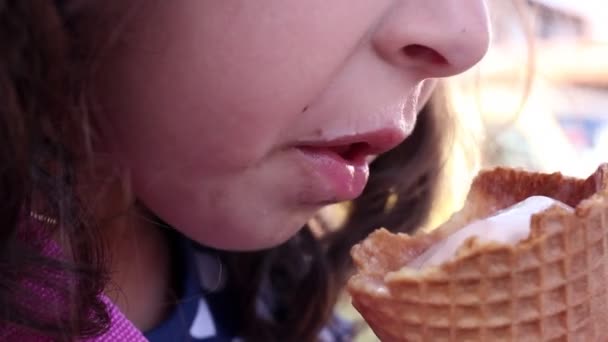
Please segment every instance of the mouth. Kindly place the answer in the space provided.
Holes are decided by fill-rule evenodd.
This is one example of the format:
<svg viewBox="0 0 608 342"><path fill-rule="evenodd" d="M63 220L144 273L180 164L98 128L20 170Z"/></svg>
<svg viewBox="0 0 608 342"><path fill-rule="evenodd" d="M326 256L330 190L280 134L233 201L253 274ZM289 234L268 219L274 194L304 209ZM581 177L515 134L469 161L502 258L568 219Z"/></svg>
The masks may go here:
<svg viewBox="0 0 608 342"><path fill-rule="evenodd" d="M336 139L299 144L295 147L303 158L307 168L312 171L312 177L318 180L322 187L320 192L322 193L320 204L327 204L354 199L362 193L367 183L369 176L369 164L371 157L381 154L393 148L406 138L406 133L399 129L385 129L367 133L340 137Z"/></svg>
<svg viewBox="0 0 608 342"><path fill-rule="evenodd" d="M369 176L369 166L366 159L367 154L361 152L368 148L363 144L355 144L348 146L325 147L303 146L297 148L306 161L307 166L313 171L314 176L319 178L325 189L324 199L320 200L319 203L324 205L353 199L357 197L363 192Z"/></svg>

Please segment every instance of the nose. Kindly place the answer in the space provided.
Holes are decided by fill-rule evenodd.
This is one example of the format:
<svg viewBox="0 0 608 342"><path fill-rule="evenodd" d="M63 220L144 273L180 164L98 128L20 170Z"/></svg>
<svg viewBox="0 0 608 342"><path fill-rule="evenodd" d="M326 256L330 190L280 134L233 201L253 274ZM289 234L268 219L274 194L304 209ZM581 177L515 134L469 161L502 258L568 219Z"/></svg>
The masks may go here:
<svg viewBox="0 0 608 342"><path fill-rule="evenodd" d="M394 5L387 13L378 26L373 36L373 42L374 48L382 58L394 65L418 72L421 78L447 77L463 72L475 65L486 53L489 45L490 37L487 8L485 0L395 0Z"/></svg>

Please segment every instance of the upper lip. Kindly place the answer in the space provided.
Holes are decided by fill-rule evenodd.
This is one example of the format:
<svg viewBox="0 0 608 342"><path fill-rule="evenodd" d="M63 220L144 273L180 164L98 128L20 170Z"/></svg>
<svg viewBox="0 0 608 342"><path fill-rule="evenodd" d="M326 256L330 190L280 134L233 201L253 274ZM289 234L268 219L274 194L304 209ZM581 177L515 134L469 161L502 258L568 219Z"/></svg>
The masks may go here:
<svg viewBox="0 0 608 342"><path fill-rule="evenodd" d="M358 134L346 135L325 140L309 141L298 143L299 148L326 149L332 151L338 154L346 160L353 160L373 155L378 155L388 151L400 144L407 136L406 131L396 128L385 128Z"/></svg>

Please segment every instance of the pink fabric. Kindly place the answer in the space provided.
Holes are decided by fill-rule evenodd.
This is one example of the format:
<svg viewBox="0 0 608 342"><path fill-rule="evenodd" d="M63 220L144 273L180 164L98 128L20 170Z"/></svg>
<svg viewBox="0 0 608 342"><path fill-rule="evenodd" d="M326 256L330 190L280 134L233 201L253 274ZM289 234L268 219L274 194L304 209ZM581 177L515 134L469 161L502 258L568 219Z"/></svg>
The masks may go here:
<svg viewBox="0 0 608 342"><path fill-rule="evenodd" d="M80 341L93 342L114 342L118 341L133 342L143 342L148 340L143 335L124 315L115 304L113 304L107 296L100 294L101 300L106 304L111 320L111 325L108 331L101 335L94 338L83 339ZM50 257L59 258L63 255L58 245L48 238L44 238L43 229L38 222L28 222L33 229L27 229L23 235L24 239L40 246L43 254ZM52 342L51 338L45 337L24 328L15 326L0 326L0 341L41 342ZM59 295L51 290L40 285L26 282L25 285L39 295L45 302L40 304L47 308L54 305L62 305L59 302Z"/></svg>
<svg viewBox="0 0 608 342"><path fill-rule="evenodd" d="M88 342L105 342L126 341L133 342L148 341L139 330L133 326L133 325L120 311L117 306L112 303L106 296L103 296L103 300L108 306L110 315L112 320L110 329L107 332L100 336L85 340Z"/></svg>

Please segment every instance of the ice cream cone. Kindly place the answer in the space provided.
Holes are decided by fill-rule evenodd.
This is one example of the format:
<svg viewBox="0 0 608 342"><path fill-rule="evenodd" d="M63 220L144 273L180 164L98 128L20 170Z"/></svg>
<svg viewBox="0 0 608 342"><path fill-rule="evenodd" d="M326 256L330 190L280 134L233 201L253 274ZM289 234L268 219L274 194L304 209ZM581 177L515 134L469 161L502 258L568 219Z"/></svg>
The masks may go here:
<svg viewBox="0 0 608 342"><path fill-rule="evenodd" d="M445 224L428 234L422 233L416 235L394 234L382 229L375 232L351 251L359 272L350 279L348 286L355 306L379 338L386 341L608 341L608 165L603 165L588 179L575 179L556 174L541 174L501 168L481 173L474 181L464 208ZM407 267L408 263L436 242L469 222L484 218L499 210L535 195L551 197L576 208L572 213L557 205L532 216L529 238L512 245L479 242L471 238L460 248L456 257L438 266L420 270Z"/></svg>

